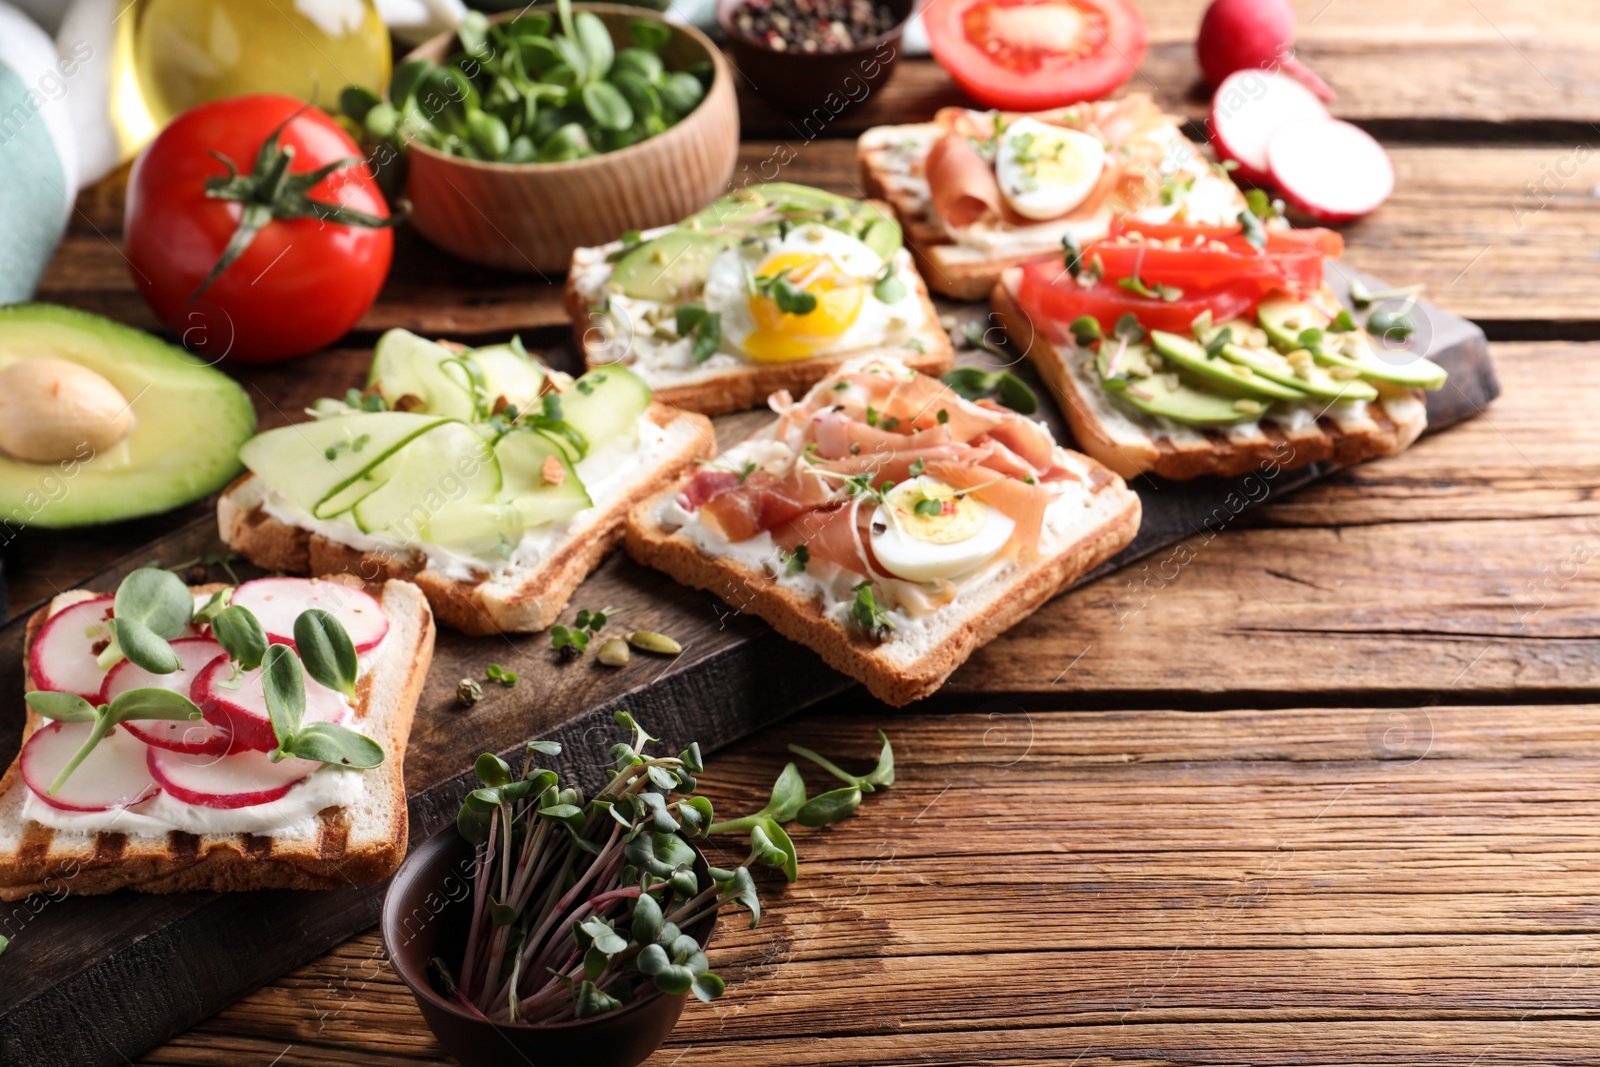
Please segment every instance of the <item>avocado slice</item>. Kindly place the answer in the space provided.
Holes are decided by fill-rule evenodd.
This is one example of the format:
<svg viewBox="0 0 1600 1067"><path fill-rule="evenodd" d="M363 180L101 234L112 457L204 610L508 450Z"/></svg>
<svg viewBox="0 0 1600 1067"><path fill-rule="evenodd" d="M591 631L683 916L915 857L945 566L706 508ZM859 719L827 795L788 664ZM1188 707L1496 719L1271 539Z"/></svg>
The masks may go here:
<svg viewBox="0 0 1600 1067"><path fill-rule="evenodd" d="M738 244L743 234L737 230L713 234L680 226L638 246L627 253L615 264L609 283L612 289L632 298L674 303L690 300L704 285L713 260L724 251Z"/></svg>
<svg viewBox="0 0 1600 1067"><path fill-rule="evenodd" d="M1115 377L1101 380L1103 387L1110 393L1141 412L1196 426L1231 425L1260 418L1261 410L1250 411L1241 408L1239 399L1201 390L1183 382L1176 374L1158 374L1144 379L1124 379Z"/></svg>
<svg viewBox="0 0 1600 1067"><path fill-rule="evenodd" d="M778 207L823 213L822 223L858 238L882 259L888 260L902 245L902 233L897 219L866 203L812 187L783 182L750 185L722 197L668 231L628 251L615 264L610 282L612 290L633 298L667 302L690 301L703 286L714 258L746 237L779 233L780 219L770 210Z"/></svg>
<svg viewBox="0 0 1600 1067"><path fill-rule="evenodd" d="M1291 358L1269 347L1246 343L1230 342L1221 347L1220 354L1224 359L1251 367L1259 377L1295 387L1307 394L1308 398L1331 402L1346 400L1369 400L1377 397L1377 390L1364 380L1335 377L1329 370L1318 365L1308 352L1304 357ZM1239 320L1234 320L1209 329L1201 337L1207 344L1223 329L1229 329L1233 338L1245 337L1254 332L1249 324Z"/></svg>
<svg viewBox="0 0 1600 1067"><path fill-rule="evenodd" d="M1410 356L1402 363L1389 363L1373 350L1365 331L1326 333L1329 320L1319 310L1304 302L1280 299L1263 301L1257 308L1258 321L1275 347L1284 352L1306 347L1317 362L1325 366L1346 366L1358 371L1366 380L1434 391L1442 386L1447 378L1446 369L1420 355ZM1324 331L1320 341L1308 345L1301 343L1300 337L1307 328Z"/></svg>
<svg viewBox="0 0 1600 1067"><path fill-rule="evenodd" d="M1294 384L1292 372L1288 383L1257 374L1250 364L1218 357L1208 357L1205 348L1194 341L1176 334L1157 330L1150 333L1151 344L1162 357L1206 387L1215 389L1232 397L1244 396L1275 400L1305 400L1309 395Z"/></svg>
<svg viewBox="0 0 1600 1067"><path fill-rule="evenodd" d="M23 527L64 528L112 522L166 511L220 490L242 469L237 450L255 429L255 413L246 392L230 378L185 351L144 332L80 310L38 303L0 307L0 409L7 424L0 438L21 452L18 434L58 432L74 412L54 405L72 392L58 389L42 400L28 395L24 387L46 367L54 367L102 397L126 400L114 406L115 420L98 419L95 426L62 449L30 452L31 460L0 451L0 526L12 533Z"/></svg>

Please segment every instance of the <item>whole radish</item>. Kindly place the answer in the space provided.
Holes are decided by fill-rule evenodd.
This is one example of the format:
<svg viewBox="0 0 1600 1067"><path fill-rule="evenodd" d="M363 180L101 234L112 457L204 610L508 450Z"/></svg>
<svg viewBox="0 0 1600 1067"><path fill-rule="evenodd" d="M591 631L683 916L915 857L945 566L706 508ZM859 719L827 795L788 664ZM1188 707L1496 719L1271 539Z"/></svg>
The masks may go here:
<svg viewBox="0 0 1600 1067"><path fill-rule="evenodd" d="M1288 0L1213 0L1203 17L1196 46L1199 63L1206 78L1212 86L1218 86L1229 74L1248 69L1269 70L1280 69L1303 83L1325 101L1333 99L1334 93L1325 83L1294 56L1295 14Z"/></svg>

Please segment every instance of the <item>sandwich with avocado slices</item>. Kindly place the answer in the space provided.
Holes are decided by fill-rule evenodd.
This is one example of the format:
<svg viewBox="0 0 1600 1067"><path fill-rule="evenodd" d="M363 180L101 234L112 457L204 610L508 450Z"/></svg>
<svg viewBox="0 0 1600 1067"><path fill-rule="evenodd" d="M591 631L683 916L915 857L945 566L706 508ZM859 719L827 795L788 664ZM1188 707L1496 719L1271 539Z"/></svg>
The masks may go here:
<svg viewBox="0 0 1600 1067"><path fill-rule="evenodd" d="M588 367L623 365L652 387L661 401L709 415L757 407L779 389L800 394L848 360L872 355L895 358L920 371L939 375L953 366L952 347L887 205L854 200L801 185L777 183L742 187L677 225L629 235L607 246L575 250L564 299Z"/></svg>
<svg viewBox="0 0 1600 1067"><path fill-rule="evenodd" d="M259 434L244 445L239 456L249 471L219 499L218 516L222 538L256 565L297 574L352 573L365 581L401 577L421 587L440 622L468 633L533 632L550 626L580 583L619 542L627 509L715 450L709 419L660 404L645 381L624 367L603 367L572 378L529 356L518 341L473 349L428 341L402 330L390 330L377 344L366 388L315 404L311 420Z"/></svg>
<svg viewBox="0 0 1600 1067"><path fill-rule="evenodd" d="M1108 238L1005 271L993 292L993 306L1013 343L1027 353L1060 400L1079 447L1125 477L1147 472L1173 478L1237 474L1268 465L1290 468L1324 460L1345 464L1404 450L1427 425L1423 392L1443 387L1445 369L1411 349L1409 316L1343 308L1323 280L1324 262L1343 248L1339 235L1323 229L1290 229L1243 211L1234 227L1190 227L1122 221Z"/></svg>

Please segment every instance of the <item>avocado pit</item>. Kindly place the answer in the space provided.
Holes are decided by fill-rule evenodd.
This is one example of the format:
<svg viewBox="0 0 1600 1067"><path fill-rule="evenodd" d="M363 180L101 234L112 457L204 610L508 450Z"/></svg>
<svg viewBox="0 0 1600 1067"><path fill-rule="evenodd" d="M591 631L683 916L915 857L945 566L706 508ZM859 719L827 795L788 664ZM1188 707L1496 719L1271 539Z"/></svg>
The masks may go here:
<svg viewBox="0 0 1600 1067"><path fill-rule="evenodd" d="M0 371L0 451L22 462L44 464L85 457L84 450L96 455L126 438L133 428L134 418L130 401L105 377L77 363L57 358L21 359Z"/></svg>

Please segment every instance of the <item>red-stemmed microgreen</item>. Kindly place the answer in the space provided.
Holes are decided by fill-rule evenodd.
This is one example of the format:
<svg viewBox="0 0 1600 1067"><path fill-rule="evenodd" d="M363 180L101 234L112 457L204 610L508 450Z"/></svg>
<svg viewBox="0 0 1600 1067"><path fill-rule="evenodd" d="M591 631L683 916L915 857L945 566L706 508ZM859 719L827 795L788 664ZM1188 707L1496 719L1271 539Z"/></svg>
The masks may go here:
<svg viewBox="0 0 1600 1067"><path fill-rule="evenodd" d="M468 794L458 815L457 831L475 847L471 923L457 968L437 957L430 966L438 988L462 1008L492 1020L547 1023L589 1018L612 1011L656 990L672 995L690 993L707 1002L722 994L725 983L711 971L702 945L691 931L726 906L744 907L757 925L762 907L752 869L763 865L797 878L796 848L783 826L806 805L806 788L795 763L786 765L761 812L717 824L710 801L696 793L704 765L697 743L673 757L649 753L659 743L625 711L613 718L633 734L610 748L612 776L592 797L562 785L558 773L537 766L538 757L560 755L560 745L545 741L529 744L520 778L505 760L486 752L473 765L478 786ZM747 833L751 844L743 863L734 869L700 868L688 839L709 834ZM892 756L886 772L874 771L879 786L892 781Z"/></svg>

